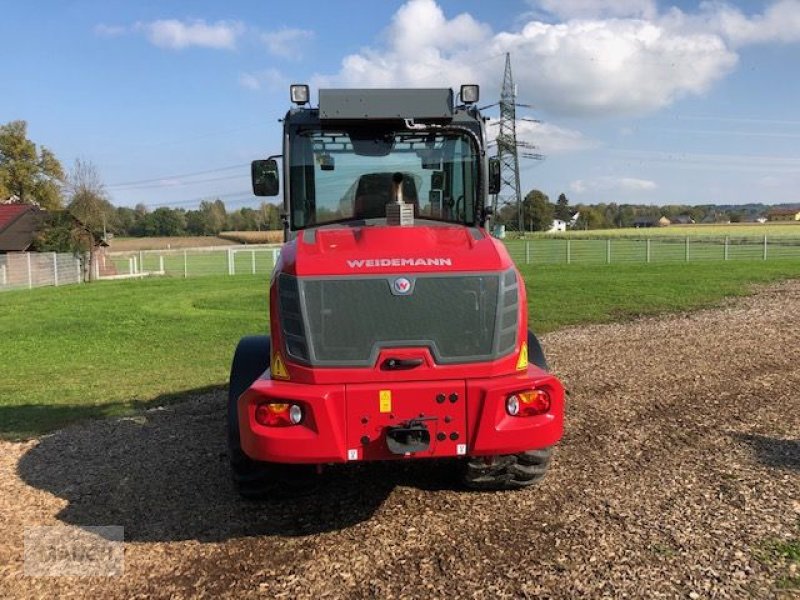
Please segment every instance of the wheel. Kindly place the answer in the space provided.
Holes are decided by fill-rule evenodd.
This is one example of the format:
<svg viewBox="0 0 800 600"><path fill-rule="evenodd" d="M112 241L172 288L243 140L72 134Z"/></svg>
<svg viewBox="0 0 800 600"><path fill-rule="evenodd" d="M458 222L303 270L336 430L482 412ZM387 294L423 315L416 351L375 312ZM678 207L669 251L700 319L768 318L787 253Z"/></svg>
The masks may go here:
<svg viewBox="0 0 800 600"><path fill-rule="evenodd" d="M268 478L266 465L248 457L241 448L238 414L238 397L269 368L271 345L269 336L249 336L241 339L236 349L230 373L227 414L227 432L230 466L234 483L242 496L249 498L261 498Z"/></svg>
<svg viewBox="0 0 800 600"><path fill-rule="evenodd" d="M546 371L549 371L544 352L538 339L533 332L529 330L527 341L528 345L529 361L538 367Z"/></svg>
<svg viewBox="0 0 800 600"><path fill-rule="evenodd" d="M464 485L469 488L487 490L518 489L536 484L543 478L549 466L554 447L548 447L542 449L526 451L518 454L471 458L466 461L463 476ZM530 362L545 371L549 370L541 344L533 332L528 331L527 343Z"/></svg>
<svg viewBox="0 0 800 600"><path fill-rule="evenodd" d="M232 478L239 494L246 499L259 500L271 497L284 497L295 496L308 491L313 480L313 467L305 465L287 465L253 460L242 450L238 414L238 397L269 369L271 350L271 341L269 336L247 336L240 340L235 353L230 373L227 415L227 432L229 456Z"/></svg>
<svg viewBox="0 0 800 600"><path fill-rule="evenodd" d="M543 479L549 466L553 450L553 446L542 449L526 451L518 454L506 455L491 457L475 457L467 460L463 475L463 482L466 487L479 490L507 490L523 488L536 484Z"/></svg>

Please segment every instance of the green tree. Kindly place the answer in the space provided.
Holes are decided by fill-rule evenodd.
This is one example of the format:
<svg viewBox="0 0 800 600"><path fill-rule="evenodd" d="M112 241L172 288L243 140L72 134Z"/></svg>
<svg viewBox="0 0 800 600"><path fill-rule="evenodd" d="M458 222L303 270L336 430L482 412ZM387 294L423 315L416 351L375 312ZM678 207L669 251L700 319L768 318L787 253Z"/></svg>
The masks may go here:
<svg viewBox="0 0 800 600"><path fill-rule="evenodd" d="M145 234L148 236L177 236L185 234L186 220L183 212L165 207L161 207L152 212L147 215L145 223Z"/></svg>
<svg viewBox="0 0 800 600"><path fill-rule="evenodd" d="M18 196L23 203L37 203L46 210L56 210L62 206L62 187L65 181L65 174L59 162L51 151L44 147L39 147L27 137L27 122L19 120L0 125L0 200L12 195Z"/></svg>
<svg viewBox="0 0 800 600"><path fill-rule="evenodd" d="M558 197L555 209L555 218L562 220L566 222L569 222L572 216L572 212L569 205L569 201L565 194L561 193Z"/></svg>
<svg viewBox="0 0 800 600"><path fill-rule="evenodd" d="M226 228L227 224L227 214L224 203L219 199L212 201L201 201L199 209L203 216L204 225L204 229L203 233L207 235L215 235Z"/></svg>
<svg viewBox="0 0 800 600"><path fill-rule="evenodd" d="M549 200L548 196L539 190L533 190L525 196L523 203L523 216L525 228L534 231L546 231L551 228L555 211L555 207Z"/></svg>

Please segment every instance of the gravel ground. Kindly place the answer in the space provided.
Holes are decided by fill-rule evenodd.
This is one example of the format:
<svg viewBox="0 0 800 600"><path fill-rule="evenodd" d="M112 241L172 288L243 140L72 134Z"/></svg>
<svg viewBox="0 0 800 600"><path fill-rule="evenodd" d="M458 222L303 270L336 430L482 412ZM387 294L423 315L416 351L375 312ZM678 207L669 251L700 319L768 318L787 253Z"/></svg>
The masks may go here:
<svg viewBox="0 0 800 600"><path fill-rule="evenodd" d="M551 473L538 488L512 493L461 492L452 484L452 463L369 464L335 470L314 495L291 502L250 503L239 500L229 484L225 456L222 394L209 394L134 418L91 422L34 441L0 444L0 597L168 596L373 597L724 598L793 596L779 587L799 575L798 566L769 552L776 540L800 539L800 281L761 288L756 295L731 301L715 310L559 331L543 339L551 364L570 389L566 435L557 452ZM121 525L125 527L125 574L110 578L47 578L22 576L23 530L27 525Z"/></svg>

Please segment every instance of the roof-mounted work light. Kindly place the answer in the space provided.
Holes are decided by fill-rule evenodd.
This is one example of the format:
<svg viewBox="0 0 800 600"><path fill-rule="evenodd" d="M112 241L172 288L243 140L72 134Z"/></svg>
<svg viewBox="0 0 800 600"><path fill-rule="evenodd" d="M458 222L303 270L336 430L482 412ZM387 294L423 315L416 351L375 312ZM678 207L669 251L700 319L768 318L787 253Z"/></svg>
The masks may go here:
<svg viewBox="0 0 800 600"><path fill-rule="evenodd" d="M298 105L305 104L309 102L309 86L304 84L292 84L290 87L290 97L292 102Z"/></svg>
<svg viewBox="0 0 800 600"><path fill-rule="evenodd" d="M461 86L460 91L461 100L465 104L471 104L479 102L479 85L475 84L467 84Z"/></svg>

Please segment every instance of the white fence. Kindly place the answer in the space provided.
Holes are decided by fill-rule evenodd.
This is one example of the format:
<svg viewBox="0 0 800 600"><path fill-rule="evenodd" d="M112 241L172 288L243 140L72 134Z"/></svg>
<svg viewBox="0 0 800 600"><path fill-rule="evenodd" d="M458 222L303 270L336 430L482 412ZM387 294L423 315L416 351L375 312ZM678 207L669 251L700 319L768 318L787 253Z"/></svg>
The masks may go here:
<svg viewBox="0 0 800 600"><path fill-rule="evenodd" d="M82 268L80 259L69 253L12 253L0 256L0 290L23 289L46 286L57 286L82 282Z"/></svg>
<svg viewBox="0 0 800 600"><path fill-rule="evenodd" d="M188 278L197 276L212 275L269 274L276 263L280 252L281 245L247 245L161 250L108 252L104 261L97 261L99 279L138 277L152 275L164 275Z"/></svg>

